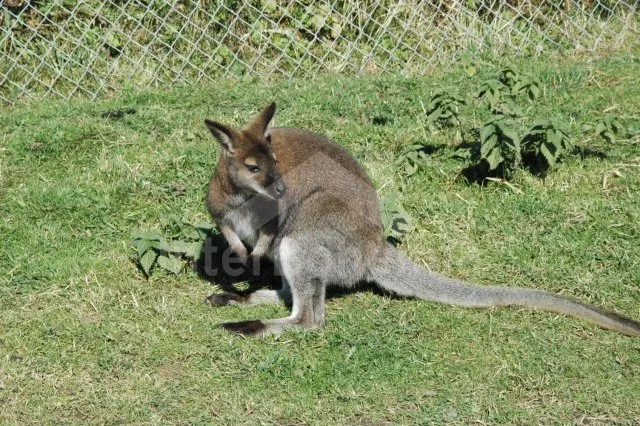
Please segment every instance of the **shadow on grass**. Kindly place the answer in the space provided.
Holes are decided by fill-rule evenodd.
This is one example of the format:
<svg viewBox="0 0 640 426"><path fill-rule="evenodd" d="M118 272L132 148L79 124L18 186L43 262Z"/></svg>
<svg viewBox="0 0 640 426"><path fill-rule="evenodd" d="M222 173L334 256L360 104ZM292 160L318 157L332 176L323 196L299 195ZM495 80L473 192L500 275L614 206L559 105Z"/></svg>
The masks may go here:
<svg viewBox="0 0 640 426"><path fill-rule="evenodd" d="M446 145L423 144L421 148L417 151L423 153L427 155L432 155L443 151L447 148Z"/></svg>
<svg viewBox="0 0 640 426"><path fill-rule="evenodd" d="M491 179L499 179L510 180L509 176L501 166L493 170L489 170L489 163L483 159L478 162L461 169L460 175L464 177L469 186L475 184L482 186L487 186ZM528 153L523 156L521 167L528 171L532 175L539 178L545 179L550 169L547 162L538 157Z"/></svg>
<svg viewBox="0 0 640 426"><path fill-rule="evenodd" d="M218 285L223 291L245 295L261 288L281 288L281 277L276 273L273 263L266 259L257 260L246 265L242 264L234 254L224 255L230 252L229 245L221 234L212 234L206 238L198 259L192 263L192 267L202 279L214 285Z"/></svg>
<svg viewBox="0 0 640 426"><path fill-rule="evenodd" d="M502 173L498 170L489 170L489 164L485 161L481 161L466 167L461 170L460 175L466 180L467 184L471 185L476 184L482 186L486 186L489 182L486 178L503 178Z"/></svg>
<svg viewBox="0 0 640 426"><path fill-rule="evenodd" d="M602 151L596 149L581 147L575 147L572 152L572 154L577 155L583 160L587 158L597 158L602 160L609 158L608 154Z"/></svg>

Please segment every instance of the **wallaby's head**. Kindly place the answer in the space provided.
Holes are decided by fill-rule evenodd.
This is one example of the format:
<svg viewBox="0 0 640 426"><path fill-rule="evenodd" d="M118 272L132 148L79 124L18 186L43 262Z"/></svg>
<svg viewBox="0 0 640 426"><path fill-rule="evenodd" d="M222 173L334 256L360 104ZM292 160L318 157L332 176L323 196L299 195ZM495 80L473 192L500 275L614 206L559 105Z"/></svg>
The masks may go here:
<svg viewBox="0 0 640 426"><path fill-rule="evenodd" d="M284 193L286 188L281 178L277 165L276 157L271 146L270 128L276 109L276 104L272 103L242 130L237 130L210 120L204 120L207 127L222 147L222 160L230 180L237 190L255 192L274 199L280 198Z"/></svg>

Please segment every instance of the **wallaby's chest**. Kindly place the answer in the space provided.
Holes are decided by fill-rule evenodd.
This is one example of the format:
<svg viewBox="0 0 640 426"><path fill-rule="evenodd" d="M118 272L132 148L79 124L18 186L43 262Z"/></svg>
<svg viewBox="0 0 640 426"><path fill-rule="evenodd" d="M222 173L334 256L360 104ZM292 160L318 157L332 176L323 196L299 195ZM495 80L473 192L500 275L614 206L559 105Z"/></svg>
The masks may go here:
<svg viewBox="0 0 640 426"><path fill-rule="evenodd" d="M252 246L256 243L258 236L258 232L261 226L258 216L244 209L235 209L228 212L225 216L225 220L242 241Z"/></svg>
<svg viewBox="0 0 640 426"><path fill-rule="evenodd" d="M253 197L253 198L227 211L224 216L224 220L233 230L244 243L254 246L258 238L260 229L267 233L272 233L276 231L273 228L277 222L277 204L271 201Z"/></svg>

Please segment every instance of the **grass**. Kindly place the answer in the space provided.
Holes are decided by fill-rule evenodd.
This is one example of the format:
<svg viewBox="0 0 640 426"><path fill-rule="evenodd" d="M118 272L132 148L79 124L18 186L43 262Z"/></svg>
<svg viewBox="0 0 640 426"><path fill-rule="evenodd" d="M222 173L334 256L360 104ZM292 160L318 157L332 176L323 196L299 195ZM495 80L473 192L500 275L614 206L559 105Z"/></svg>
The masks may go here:
<svg viewBox="0 0 640 426"><path fill-rule="evenodd" d="M215 288L192 272L179 276L157 273L147 281L130 260L132 235L177 219L192 223L208 220L202 197L217 160L217 146L201 123L206 116L239 126L270 101L278 101L277 125L309 128L330 136L346 146L366 166L382 195L399 190L403 205L414 218L416 229L405 238L401 249L433 270L474 282L541 288L563 293L640 318L639 166L640 64L635 54L578 62L533 60L520 64L539 74L546 88L545 101L527 110L522 126L534 115L564 117L571 122L574 141L585 155L569 157L543 180L521 171L511 183L521 194L497 182L484 187L467 183L458 174L465 164L453 155L459 142L452 130L426 130L422 105L438 87L454 86L466 93L491 72L483 65L472 78L460 67L422 78L388 77L332 78L264 84L245 82L137 93L99 102L45 102L19 105L0 113L0 424L55 423L372 424L537 424L600 423L637 424L640 420L640 342L565 316L513 309L469 310L412 300L396 300L366 292L329 300L327 325L322 329L260 340L239 338L214 327L224 320L285 316L285 306L208 309L201 301ZM393 164L395 154L411 143L427 143L432 149L428 166L405 180ZM629 132L612 145L579 128L601 117L606 109L616 114ZM102 112L129 107L136 111L119 119L102 118ZM463 114L477 126L484 113L471 107Z"/></svg>

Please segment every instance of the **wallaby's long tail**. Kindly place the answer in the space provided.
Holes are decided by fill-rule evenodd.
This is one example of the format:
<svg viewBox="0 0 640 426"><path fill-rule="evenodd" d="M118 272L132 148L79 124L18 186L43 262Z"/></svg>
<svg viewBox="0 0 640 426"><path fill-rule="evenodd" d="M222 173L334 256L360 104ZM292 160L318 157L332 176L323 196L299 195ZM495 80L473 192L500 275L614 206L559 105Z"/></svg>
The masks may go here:
<svg viewBox="0 0 640 426"><path fill-rule="evenodd" d="M466 307L476 307L480 308L500 306L516 305L569 315L591 321L603 328L613 330L631 336L640 336L640 322L612 312L606 312L596 307L544 291L531 289L476 285L466 283L430 272L412 262L404 255L390 245L386 245L376 263L369 270L369 279L375 282L384 289L400 296L411 297Z"/></svg>

